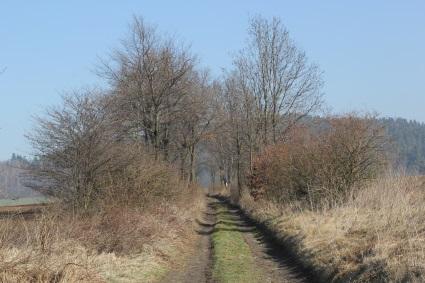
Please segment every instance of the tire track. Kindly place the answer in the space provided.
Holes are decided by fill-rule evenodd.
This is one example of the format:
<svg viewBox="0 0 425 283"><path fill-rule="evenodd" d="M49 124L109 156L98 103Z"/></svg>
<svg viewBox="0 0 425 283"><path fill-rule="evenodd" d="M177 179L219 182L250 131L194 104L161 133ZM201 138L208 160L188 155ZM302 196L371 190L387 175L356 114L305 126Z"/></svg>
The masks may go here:
<svg viewBox="0 0 425 283"><path fill-rule="evenodd" d="M199 241L197 245L196 253L191 257L183 270L173 271L161 282L192 283L214 283L213 272L214 267L213 256L212 235L216 232L220 231L220 221L217 221L218 217L217 206L226 207L226 214L231 217L231 222L233 226L232 230L242 234L245 242L248 245L255 264L256 281L267 283L288 283L317 282L316 278L310 273L302 268L294 257L283 247L274 241L272 235L268 235L236 206L231 205L225 198L213 196L207 196L207 206L200 219L196 219L198 227L196 232L199 234ZM246 283L233 281L230 283Z"/></svg>
<svg viewBox="0 0 425 283"><path fill-rule="evenodd" d="M195 252L186 264L184 270L171 270L168 274L161 282L166 283L213 283L212 276L212 248L211 237L215 224L215 206L216 200L207 196L207 205L200 219L196 219L197 225L196 232L198 235L198 241Z"/></svg>

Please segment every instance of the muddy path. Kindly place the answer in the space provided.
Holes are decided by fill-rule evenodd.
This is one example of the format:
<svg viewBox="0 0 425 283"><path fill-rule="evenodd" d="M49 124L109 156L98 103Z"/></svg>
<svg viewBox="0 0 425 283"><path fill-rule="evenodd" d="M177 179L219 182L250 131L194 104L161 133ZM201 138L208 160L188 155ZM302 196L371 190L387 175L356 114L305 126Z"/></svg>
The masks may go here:
<svg viewBox="0 0 425 283"><path fill-rule="evenodd" d="M223 229L222 224L223 220L222 215L226 215L227 222L231 223L231 228L226 228L239 235L242 235L243 240L249 248L249 253L250 259L253 263L250 269L245 272L254 272L252 282L278 283L283 282L316 282L314 276L300 266L297 260L269 235L262 231L261 227L254 222L248 217L237 207L232 205L224 198L207 196L207 207L200 219L196 219L199 238L196 251L185 266L184 270L174 271L169 274L162 282L179 282L184 283L188 282L205 283L219 282L213 275L216 267L213 259L214 249L212 238L214 234ZM221 280L227 282L243 283L241 281L235 280Z"/></svg>

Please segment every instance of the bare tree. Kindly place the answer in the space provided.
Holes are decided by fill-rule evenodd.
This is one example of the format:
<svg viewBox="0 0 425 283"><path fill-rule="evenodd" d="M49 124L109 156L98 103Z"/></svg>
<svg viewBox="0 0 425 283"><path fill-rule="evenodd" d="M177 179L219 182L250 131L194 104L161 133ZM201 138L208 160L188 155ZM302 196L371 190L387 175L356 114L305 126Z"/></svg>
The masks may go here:
<svg viewBox="0 0 425 283"><path fill-rule="evenodd" d="M175 116L176 120L173 136L173 140L177 145L180 157L180 165L184 177L185 173L185 167L188 160L188 181L192 183L195 179L196 150L199 143L208 137L212 128L211 122L215 117L214 109L212 108L217 92L217 88L210 81L208 72L194 72L192 76L189 91L183 99L182 107L181 111L177 112Z"/></svg>
<svg viewBox="0 0 425 283"><path fill-rule="evenodd" d="M252 120L250 115L246 116L247 112L252 113L247 109L251 105L246 99L250 99L244 93L240 86L238 79L234 72L228 75L222 84L219 92L218 101L215 106L216 117L214 123L214 127L215 131L209 144L208 149L214 157L215 161L215 170L219 172L220 178L223 185L231 183L236 179L238 188L242 187L242 182L245 169L245 162L247 153L250 148L250 131L253 127Z"/></svg>
<svg viewBox="0 0 425 283"><path fill-rule="evenodd" d="M220 118L226 121L215 141L217 145L215 151L216 156L224 156L224 159L219 162L233 172L232 177L237 179L238 196L244 184L246 173L253 174L253 161L255 156L264 149L267 145L284 141L289 130L301 119L319 108L322 102L322 85L321 72L317 66L308 62L306 55L292 41L287 30L281 23L279 19L275 18L269 21L260 17L251 19L249 31L248 45L238 53L234 60L234 70L225 74L221 99L224 107L224 114Z"/></svg>
<svg viewBox="0 0 425 283"><path fill-rule="evenodd" d="M63 106L48 109L45 116L35 118L36 126L32 134L27 136L36 151L34 155L40 159L41 166L37 168L36 174L44 180L48 180L49 187L47 193L57 196L69 201L76 207L87 209L91 203L97 196L101 187L102 179L111 169L111 161L117 157L112 154L113 140L112 127L108 112L108 99L101 95L92 91L85 91L72 93L63 97Z"/></svg>
<svg viewBox="0 0 425 283"><path fill-rule="evenodd" d="M153 148L157 159L161 151L167 158L170 141L169 132L170 126L175 120L174 113L179 110L182 99L188 92L190 85L190 76L195 60L186 47L180 47L171 39L161 37L154 27L148 25L140 18L135 17L128 38L124 40L120 49L116 50L111 58L112 62L103 64L102 74L108 78L116 93L120 97L121 113L125 124L128 128L128 132L133 136L142 140Z"/></svg>
<svg viewBox="0 0 425 283"><path fill-rule="evenodd" d="M283 138L286 132L300 119L320 107L322 101L321 96L322 81L320 70L316 65L309 63L305 54L292 41L287 30L277 17L270 20L255 16L250 22L248 46L239 53L235 60L235 65L242 89L253 96L258 109L260 122L257 126L261 128L263 144L268 145L270 140L274 143Z"/></svg>
<svg viewBox="0 0 425 283"><path fill-rule="evenodd" d="M226 110L228 114L228 130L230 134L231 138L231 144L233 148L234 154L234 158L236 162L236 171L237 183L239 190L242 186L241 182L243 178L243 154L246 150L244 140L244 134L249 132L249 129L243 127L247 125L252 125L249 120L244 120L245 107L246 105L244 99L243 93L238 86L238 81L233 77L229 77L225 83L224 94L225 100Z"/></svg>
<svg viewBox="0 0 425 283"><path fill-rule="evenodd" d="M290 38L287 31L277 18L270 21L258 17L251 20L249 32L249 45L234 59L234 70L226 74L222 83L213 82L207 73L197 70L195 58L186 46L169 37L161 35L155 27L148 25L140 18L134 17L129 34L122 44L99 69L100 74L108 79L111 89L108 97L84 93L66 97L62 108L49 110L46 118L38 118L38 127L30 138L42 161L44 174L54 181L54 189L58 188L57 184L64 184L70 196L78 196L78 201L86 208L101 188L98 178L117 164L110 161L117 156L111 148L135 141L141 153L148 148L157 160L161 158L169 162L178 162L183 176L190 182L194 182L200 145L211 150L221 180L226 184L236 178L239 195L247 172L252 173L254 156L271 142L276 143L283 140L288 130L302 118L318 108L321 103L321 74L317 66L309 63L304 53L297 48Z"/></svg>

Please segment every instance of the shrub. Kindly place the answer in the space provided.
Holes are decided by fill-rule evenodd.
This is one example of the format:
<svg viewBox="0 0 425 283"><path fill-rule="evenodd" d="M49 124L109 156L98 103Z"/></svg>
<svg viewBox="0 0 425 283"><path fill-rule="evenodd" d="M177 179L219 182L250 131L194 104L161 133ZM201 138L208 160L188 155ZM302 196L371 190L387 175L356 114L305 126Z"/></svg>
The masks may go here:
<svg viewBox="0 0 425 283"><path fill-rule="evenodd" d="M112 172L107 176L105 176L103 193L100 197L102 204L106 206L117 205L145 207L151 204L156 205L161 202L166 202L177 197L178 194L184 194L183 188L187 187L186 183L179 178L178 171L169 164L165 162L157 160L150 153L140 149L136 149L137 145L127 145L121 147L121 156L129 156L125 159L132 160L124 166L120 170Z"/></svg>
<svg viewBox="0 0 425 283"><path fill-rule="evenodd" d="M62 105L48 109L43 117L36 117L36 128L28 137L35 150L35 155L40 161L38 166L34 166L33 171L36 181L33 187L41 186L45 193L63 199L75 209L88 209L101 191L100 182L109 173L120 158L113 149L117 146L114 138L114 121L108 111L109 101L106 96L94 91L86 91L64 96Z"/></svg>
<svg viewBox="0 0 425 283"><path fill-rule="evenodd" d="M384 152L386 141L383 129L375 123L371 117L359 117L350 115L343 117L332 117L322 122L314 128L305 126L295 129L289 139L284 143L275 145L268 148L255 160L253 173L249 177L249 189L254 198L263 197L281 202L288 201L298 201L313 207L326 205L328 206L345 200L355 189L360 187L366 182L376 177L386 163L386 157Z"/></svg>

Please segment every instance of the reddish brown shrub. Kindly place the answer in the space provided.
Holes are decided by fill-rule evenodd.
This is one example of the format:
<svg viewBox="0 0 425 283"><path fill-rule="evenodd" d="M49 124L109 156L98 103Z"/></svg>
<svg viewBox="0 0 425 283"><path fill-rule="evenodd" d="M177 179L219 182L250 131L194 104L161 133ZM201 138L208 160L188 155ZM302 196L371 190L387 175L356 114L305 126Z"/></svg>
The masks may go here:
<svg viewBox="0 0 425 283"><path fill-rule="evenodd" d="M335 117L324 120L316 127L305 127L294 129L293 133L285 143L275 145L268 148L255 160L253 174L248 176L251 195L256 199L263 197L281 202L288 201L300 201L313 206L326 204L331 205L335 202L343 201L352 191L366 181L374 178L383 167L386 160L384 150L386 142L386 138L381 127L374 123L370 117L359 117L351 115L343 117Z"/></svg>

